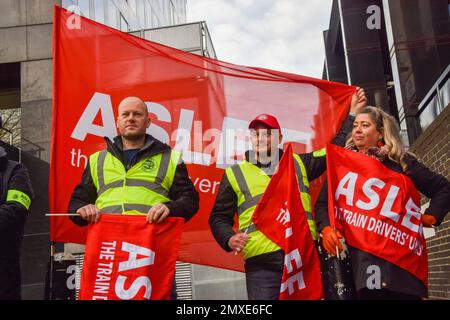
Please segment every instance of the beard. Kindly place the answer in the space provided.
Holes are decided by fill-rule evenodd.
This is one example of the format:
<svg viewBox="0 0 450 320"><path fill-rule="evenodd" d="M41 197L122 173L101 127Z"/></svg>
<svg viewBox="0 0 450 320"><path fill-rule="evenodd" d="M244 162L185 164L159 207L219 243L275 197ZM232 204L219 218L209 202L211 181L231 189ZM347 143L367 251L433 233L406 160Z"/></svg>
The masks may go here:
<svg viewBox="0 0 450 320"><path fill-rule="evenodd" d="M122 134L122 137L130 141L133 141L140 140L145 136L145 132L124 132L126 133Z"/></svg>

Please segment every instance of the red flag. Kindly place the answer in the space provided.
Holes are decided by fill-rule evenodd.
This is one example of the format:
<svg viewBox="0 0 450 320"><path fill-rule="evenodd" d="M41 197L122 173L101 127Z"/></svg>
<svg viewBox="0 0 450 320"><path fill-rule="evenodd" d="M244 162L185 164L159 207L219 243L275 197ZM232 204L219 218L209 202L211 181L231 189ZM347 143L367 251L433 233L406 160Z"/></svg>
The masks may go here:
<svg viewBox="0 0 450 320"><path fill-rule="evenodd" d="M241 157L248 147L249 133L244 130L237 130L230 137L231 129L246 129L250 120L261 112L275 115L281 123L285 142L295 141L297 148L307 152L322 148L336 133L347 112L350 99L356 88L341 84L269 70L240 66L188 53L127 34L59 8L55 6L54 31L54 79L53 116L49 190L50 213L66 212L71 194L80 180L89 155L105 147L103 136L112 137L117 134L115 123L118 104L127 96L138 96L146 102L152 122L148 132L182 153L191 178L200 195L200 210L186 226L182 236L179 257L181 261L243 271L242 257L224 252L215 241L209 228L208 219L219 189L219 185L224 169ZM51 241L85 243L86 230L75 225L66 217L51 217Z"/></svg>
<svg viewBox="0 0 450 320"><path fill-rule="evenodd" d="M99 222L89 225L79 297L80 300L168 300L170 297L175 271L176 258L184 222L182 218L167 218L162 224L149 224L143 216L102 214Z"/></svg>
<svg viewBox="0 0 450 320"><path fill-rule="evenodd" d="M280 162L277 171L272 177L269 184L252 217L253 221L258 228L262 232L272 241L282 248L285 253L285 258L280 295L280 300L315 300L323 298L323 293L319 259L312 236L309 229L305 212L302 206L293 160L292 147L289 145Z"/></svg>
<svg viewBox="0 0 450 320"><path fill-rule="evenodd" d="M343 235L348 244L392 263L408 271L427 285L428 263L426 248L420 211L420 194L416 189L412 181L404 174L398 173L387 168L379 161L363 154L332 145L327 146L327 155L328 169L328 196L330 223L335 226Z"/></svg>

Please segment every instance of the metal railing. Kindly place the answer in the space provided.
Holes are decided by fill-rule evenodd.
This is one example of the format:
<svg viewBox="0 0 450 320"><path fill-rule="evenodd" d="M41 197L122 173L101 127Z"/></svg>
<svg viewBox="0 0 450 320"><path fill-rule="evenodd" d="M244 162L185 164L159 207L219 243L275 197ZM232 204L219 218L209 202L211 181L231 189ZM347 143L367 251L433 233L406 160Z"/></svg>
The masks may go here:
<svg viewBox="0 0 450 320"><path fill-rule="evenodd" d="M41 159L41 152L46 150L46 149L24 138L21 138L21 145L23 141L27 144L25 145L29 145L33 146L29 149L25 150L24 151L22 146L17 146L13 144L13 132L10 130L6 128L0 128L0 130L2 130L8 133L9 135L9 144L14 147L18 149L18 158L19 156L18 162L21 163L22 159L22 152L25 152L31 155L40 159Z"/></svg>
<svg viewBox="0 0 450 320"><path fill-rule="evenodd" d="M447 106L450 104L450 64L447 67L422 101L419 106L416 114L416 118L423 132L445 108Z"/></svg>
<svg viewBox="0 0 450 320"><path fill-rule="evenodd" d="M32 155L40 159L41 159L41 155L42 151L45 151L45 148L42 147L24 138L21 138L21 142L22 146L24 141L26 144L27 145L31 145L31 148L27 149L28 150L23 150L23 147L19 147L19 160L21 157L21 153L22 151Z"/></svg>

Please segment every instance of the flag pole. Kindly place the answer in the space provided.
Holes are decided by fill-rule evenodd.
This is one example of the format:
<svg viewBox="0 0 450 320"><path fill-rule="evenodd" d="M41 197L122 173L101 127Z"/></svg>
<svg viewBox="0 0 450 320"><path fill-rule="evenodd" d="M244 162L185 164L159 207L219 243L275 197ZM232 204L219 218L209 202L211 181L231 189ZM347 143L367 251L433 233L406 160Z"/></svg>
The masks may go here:
<svg viewBox="0 0 450 320"><path fill-rule="evenodd" d="M244 235L247 235L248 230L251 225L254 224L253 221L252 221L246 229L245 228ZM237 249L235 252L235 255L239 254L238 253Z"/></svg>
<svg viewBox="0 0 450 320"><path fill-rule="evenodd" d="M53 278L54 262L55 246L55 242L53 241L51 241L50 246L50 261L49 280L49 300L54 300L53 287Z"/></svg>

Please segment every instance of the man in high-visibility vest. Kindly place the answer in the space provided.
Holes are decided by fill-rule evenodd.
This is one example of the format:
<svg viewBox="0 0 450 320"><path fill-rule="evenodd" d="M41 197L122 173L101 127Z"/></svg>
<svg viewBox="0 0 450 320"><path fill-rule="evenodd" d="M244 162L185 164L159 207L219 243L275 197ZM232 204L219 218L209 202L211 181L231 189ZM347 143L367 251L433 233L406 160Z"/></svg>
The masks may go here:
<svg viewBox="0 0 450 320"><path fill-rule="evenodd" d="M279 247L260 232L252 221L252 216L257 204L265 191L283 153L278 147L282 140L281 129L277 120L273 115L263 114L258 116L250 123L252 150L246 152L244 161L226 169L221 181L217 197L209 219L209 223L215 239L224 250L238 252L243 251L248 299L253 300L277 300L279 297L285 254ZM294 161L301 199L305 211L312 236L317 240L317 234L314 221L311 212L311 198L309 192L309 182L321 176L326 169L325 148L311 153L301 154L294 154ZM366 104L367 99L363 90L359 88L352 99L349 115L342 125L340 131L334 139L332 143L339 145L344 145L347 134L351 131L355 113ZM239 232L233 231L234 219L236 212L238 216Z"/></svg>
<svg viewBox="0 0 450 320"><path fill-rule="evenodd" d="M75 212L79 215L71 218L77 225L85 225L97 222L101 212L109 213L137 215L146 215L149 223L161 223L167 216L182 217L187 221L198 211L199 199L198 193L188 175L187 169L181 158L181 153L171 149L167 144L161 142L150 135L146 134L146 129L150 126L151 120L149 116L147 107L143 101L136 97L127 97L119 105L117 124L120 135L111 140L105 137L107 149L95 153L90 156L82 177L81 183L77 185L72 195L69 205L69 212Z"/></svg>
<svg viewBox="0 0 450 320"><path fill-rule="evenodd" d="M105 137L107 149L95 153L89 157L88 163L83 173L81 182L76 187L72 194L69 206L69 212L76 212L79 216L71 217L72 221L81 226L97 222L101 213L140 215L145 215L149 223L162 223L168 216L184 218L186 222L196 213L199 207L199 195L188 175L186 167L181 158L181 153L171 149L168 145L147 134L146 131L151 122L146 104L138 97L127 97L119 105L118 112L117 125L120 135L111 140ZM172 298L176 297L174 280Z"/></svg>
<svg viewBox="0 0 450 320"><path fill-rule="evenodd" d="M72 221L81 226L97 222L101 212L105 213L137 215L145 215L149 223L162 223L168 216L184 218L186 222L197 212L199 205L199 195L188 175L186 167L181 158L181 153L171 149L168 145L147 134L146 129L150 126L151 120L149 116L147 107L143 101L136 97L127 97L120 103L117 121L117 125L120 134L111 141L105 137L107 149L97 152L90 156L88 163L83 173L81 183L77 185L72 195L69 205L69 212L76 212L79 216L71 217ZM176 299L175 280L172 289L172 299Z"/></svg>

